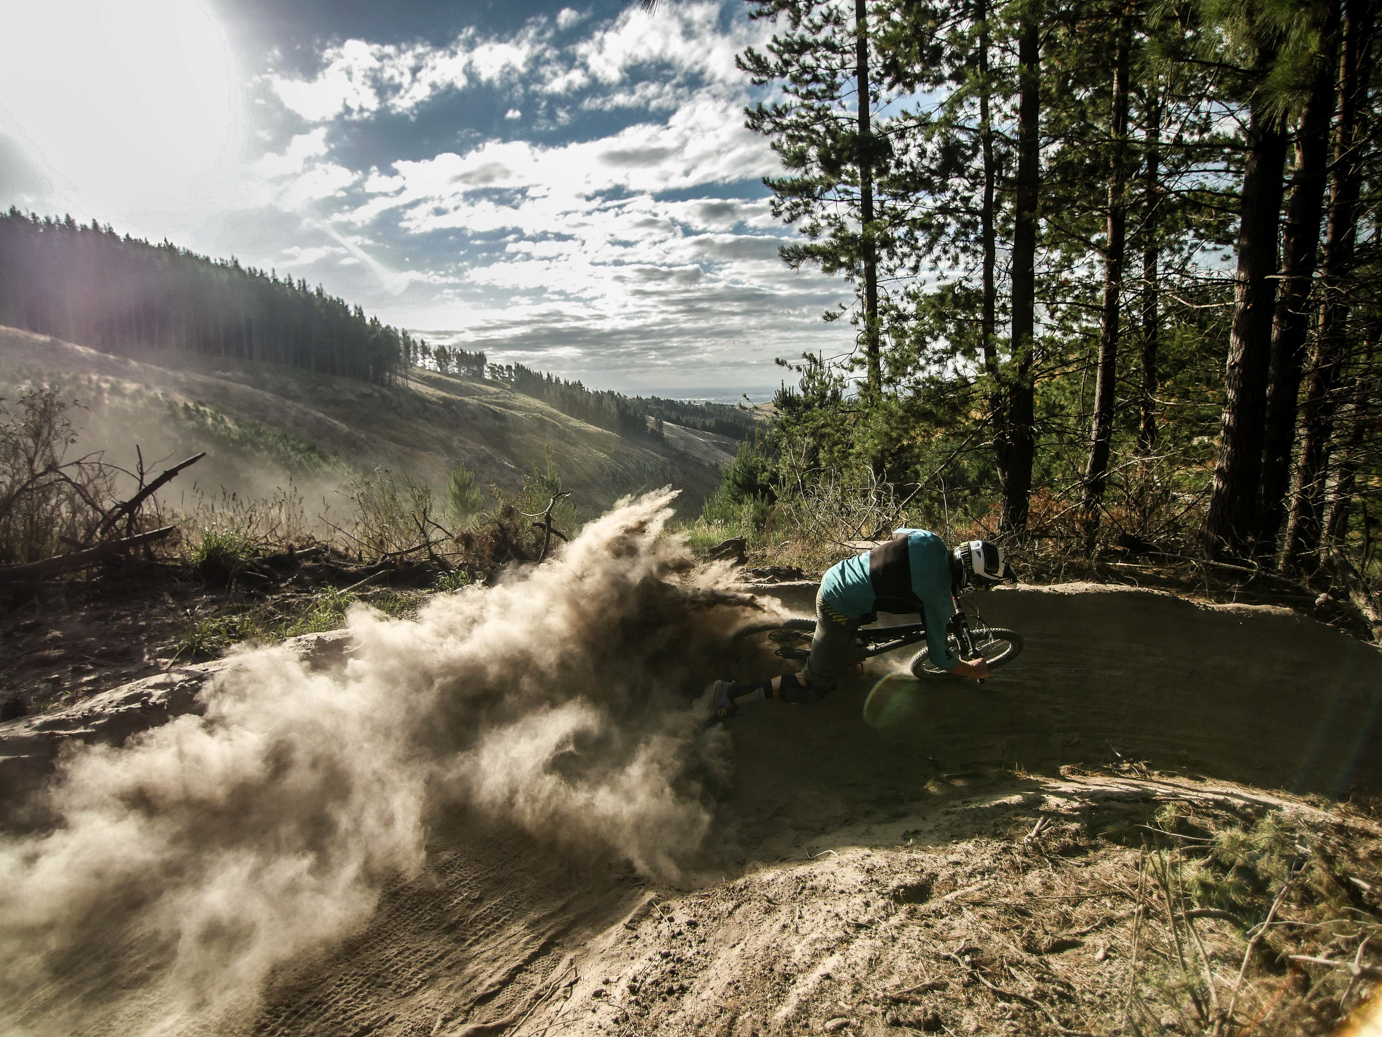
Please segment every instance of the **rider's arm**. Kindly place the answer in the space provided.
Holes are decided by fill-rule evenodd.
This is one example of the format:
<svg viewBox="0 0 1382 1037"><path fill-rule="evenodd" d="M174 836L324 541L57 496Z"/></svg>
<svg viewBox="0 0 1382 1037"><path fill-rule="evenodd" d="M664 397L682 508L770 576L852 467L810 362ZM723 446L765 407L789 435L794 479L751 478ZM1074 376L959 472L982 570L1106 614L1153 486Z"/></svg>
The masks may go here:
<svg viewBox="0 0 1382 1037"><path fill-rule="evenodd" d="M981 659L973 663L964 663L950 651L946 631L955 608L951 591L948 549L939 536L929 532L909 530L909 555L912 571L913 590L923 602L929 657L937 666L958 676L984 680L988 675L987 663Z"/></svg>
<svg viewBox="0 0 1382 1037"><path fill-rule="evenodd" d="M940 668L966 675L962 669L965 665L950 651L946 634L947 625L953 612L950 604L951 600L948 589L944 599L946 606L938 607L931 597L923 597L928 654L931 661Z"/></svg>
<svg viewBox="0 0 1382 1037"><path fill-rule="evenodd" d="M972 662L961 661L950 651L945 631L953 612L953 600L947 592L946 601L951 604L944 610L932 608L930 600L926 601L925 619L929 652L928 656L938 666L956 676L982 680L989 676L986 660L981 657Z"/></svg>

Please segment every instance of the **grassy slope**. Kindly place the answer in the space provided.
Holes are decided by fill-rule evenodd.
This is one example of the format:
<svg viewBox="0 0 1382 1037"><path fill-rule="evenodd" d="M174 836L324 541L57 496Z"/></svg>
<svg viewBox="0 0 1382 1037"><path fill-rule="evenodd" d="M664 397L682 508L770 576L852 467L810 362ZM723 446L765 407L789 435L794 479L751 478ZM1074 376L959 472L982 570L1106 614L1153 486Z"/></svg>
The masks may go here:
<svg viewBox="0 0 1382 1037"><path fill-rule="evenodd" d="M594 513L628 492L670 484L684 489L680 510L689 515L719 482L718 465L732 458L732 441L669 426L665 443L631 441L569 417L542 402L490 383L420 371L405 385L386 387L274 365L175 356L139 362L23 331L0 327L0 395L12 397L16 386L31 380L59 381L89 407L80 449L106 448L120 464L132 459L137 440L147 459L208 448L213 456L196 469L204 486L221 484L243 493L262 493L291 477L330 480L379 465L442 485L457 461L475 470L480 484L516 489L527 471L546 468L548 453L583 515Z"/></svg>

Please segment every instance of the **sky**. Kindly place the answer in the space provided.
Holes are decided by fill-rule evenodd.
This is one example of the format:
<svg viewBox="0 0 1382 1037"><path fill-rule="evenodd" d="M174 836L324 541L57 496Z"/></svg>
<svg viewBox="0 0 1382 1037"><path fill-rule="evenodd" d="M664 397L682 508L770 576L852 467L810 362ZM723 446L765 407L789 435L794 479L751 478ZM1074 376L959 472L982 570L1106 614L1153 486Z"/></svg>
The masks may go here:
<svg viewBox="0 0 1382 1037"><path fill-rule="evenodd" d="M852 294L841 280L786 267L776 250L795 233L773 220L761 178L779 169L766 140L744 128L743 107L759 95L735 65L734 54L769 37L772 24L748 20L744 0L663 0L652 13L614 0L545 3L525 0L0 0L8 37L0 67L0 206L97 220L119 231L303 278L425 338L627 392L729 392L777 385L783 373L773 358L849 351L854 329L820 315Z"/></svg>

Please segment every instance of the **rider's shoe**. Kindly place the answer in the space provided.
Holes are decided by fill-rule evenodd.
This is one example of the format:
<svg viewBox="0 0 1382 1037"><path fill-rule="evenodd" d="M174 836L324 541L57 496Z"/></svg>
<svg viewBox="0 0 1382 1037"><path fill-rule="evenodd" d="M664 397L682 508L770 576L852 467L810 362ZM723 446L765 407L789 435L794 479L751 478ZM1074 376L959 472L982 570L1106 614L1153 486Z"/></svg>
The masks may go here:
<svg viewBox="0 0 1382 1037"><path fill-rule="evenodd" d="M713 695L712 720L725 720L738 714L739 709L731 694L735 685L729 681L717 680L712 687Z"/></svg>

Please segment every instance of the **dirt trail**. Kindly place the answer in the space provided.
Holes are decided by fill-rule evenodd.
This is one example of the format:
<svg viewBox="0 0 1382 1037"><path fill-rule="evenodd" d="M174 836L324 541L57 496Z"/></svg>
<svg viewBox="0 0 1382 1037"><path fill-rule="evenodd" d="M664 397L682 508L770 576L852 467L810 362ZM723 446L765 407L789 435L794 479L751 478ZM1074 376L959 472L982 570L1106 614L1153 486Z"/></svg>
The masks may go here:
<svg viewBox="0 0 1382 1037"><path fill-rule="evenodd" d="M1341 796L1355 786L1376 795L1382 788L1382 652L1335 629L1277 607L1201 605L1166 593L1081 584L998 590L972 599L989 623L1019 630L1027 642L1024 657L980 687L966 682L902 686L880 733L866 733L850 716L858 707L858 693L842 695L825 707L835 718L831 735L924 749L947 772L978 763L1051 772L1058 765L1116 762L1119 757L1294 792ZM800 613L808 603L799 591L787 603Z"/></svg>
<svg viewBox="0 0 1382 1037"><path fill-rule="evenodd" d="M714 818L702 838L688 831L677 871L629 867L625 844L647 855L647 833L600 828L595 819L638 773L637 753L603 726L556 739L506 742L505 753L548 752L526 784L446 796L422 812L421 865L383 883L362 920L277 961L267 972L258 1005L205 1017L206 1032L248 1034L508 1035L826 1032L994 1032L993 998L965 975L967 946L982 957L1024 925L1029 935L1101 926L1127 907L1115 899L988 925L982 890L997 879L1063 906L1053 883L1130 882L1125 851L1095 843L1100 826L1143 821L1159 799L1174 795L1257 813L1274 802L1309 815L1298 794L1382 793L1377 721L1382 695L1382 654L1328 627L1273 608L1204 607L1165 594L1069 585L993 592L978 601L988 621L1024 632L1025 656L986 684L898 682L871 726L860 711L870 685L902 660L879 660L817 707L753 706L688 756L685 732L666 742L641 718L643 744L695 771ZM521 583L508 592L508 622L557 623L578 633L595 620L561 597L563 581L583 581L620 634L598 658L570 659L486 640L539 701L544 716L561 714L563 690L593 688L644 651L653 654L633 667L653 682L679 646L708 644L733 623L707 619L705 578L672 596L656 580L683 581L676 558L642 566L631 583L590 575L594 549L525 604ZM0 1008L0 1032L159 1032L147 1012L81 1018L46 1014L41 1004L73 989L69 980ZM1014 946L1011 961L1030 969L1087 969L1125 986L1114 926L1105 937L1074 937L1059 951ZM385 648L413 653L406 624L365 627L365 648L347 654L336 680L353 689ZM705 656L675 673L683 689L731 668L746 676L774 671L774 660ZM448 634L404 669L411 680L466 660L464 635ZM492 723L493 713L454 714L436 752L477 752L459 724ZM1100 779L1077 775L1141 760L1163 772ZM701 818L674 777L665 792L686 826ZM1029 1005L1001 1031L1032 1032L1047 1026ZM618 755L624 770L610 778L588 772L601 753ZM627 802L634 825L660 823L636 799ZM81 966L90 996L105 996L90 959ZM652 550L615 531L624 558ZM1083 1007L1052 1002L1076 1030ZM1024 836L1042 816L1054 821L1034 842ZM589 780L598 786L588 799L563 799ZM555 803L556 828L530 820ZM303 795L268 783L258 795ZM728 782L708 776L723 763L733 765ZM460 781L441 769L423 783ZM782 607L804 612L804 591ZM335 817L356 801L330 800ZM887 994L924 981L922 993ZM1083 855L1063 864L1064 845Z"/></svg>
<svg viewBox="0 0 1382 1037"><path fill-rule="evenodd" d="M1325 793L1382 790L1382 759L1374 729L1382 696L1382 653L1322 625L1279 609L1204 607L1165 594L1069 585L994 593L980 601L986 619L1027 633L1022 662L983 685L902 682L880 728L865 725L859 709L872 681L889 667L881 660L818 707L752 706L731 724L735 774L695 880L679 889L576 867L565 873L551 850L505 836L502 878L457 863L472 851L448 844L419 888L397 889L361 942L350 944L270 994L271 1008L253 1034L351 1033L478 1035L534 1009L523 1035L609 1033L898 1032L885 1022L898 1004L874 995L919 974L953 977L900 937L907 923L908 884L939 873L958 895L991 878L1042 814L1105 824L1122 815L1141 820L1168 791L1224 797L1227 802L1306 806L1291 795L1265 796L1253 788L1172 778L1061 780L1060 766L1117 764L1118 758L1275 789ZM947 908L928 908L940 939L965 940L965 901L951 896ZM1097 967L1098 940L1076 941L1063 961ZM984 1017L950 1005L947 1024L964 1033ZM503 996L490 1000L485 981L497 969L514 978ZM407 992L378 986L391 973L403 980ZM513 928L491 942L494 916ZM428 965L394 972L391 958Z"/></svg>

